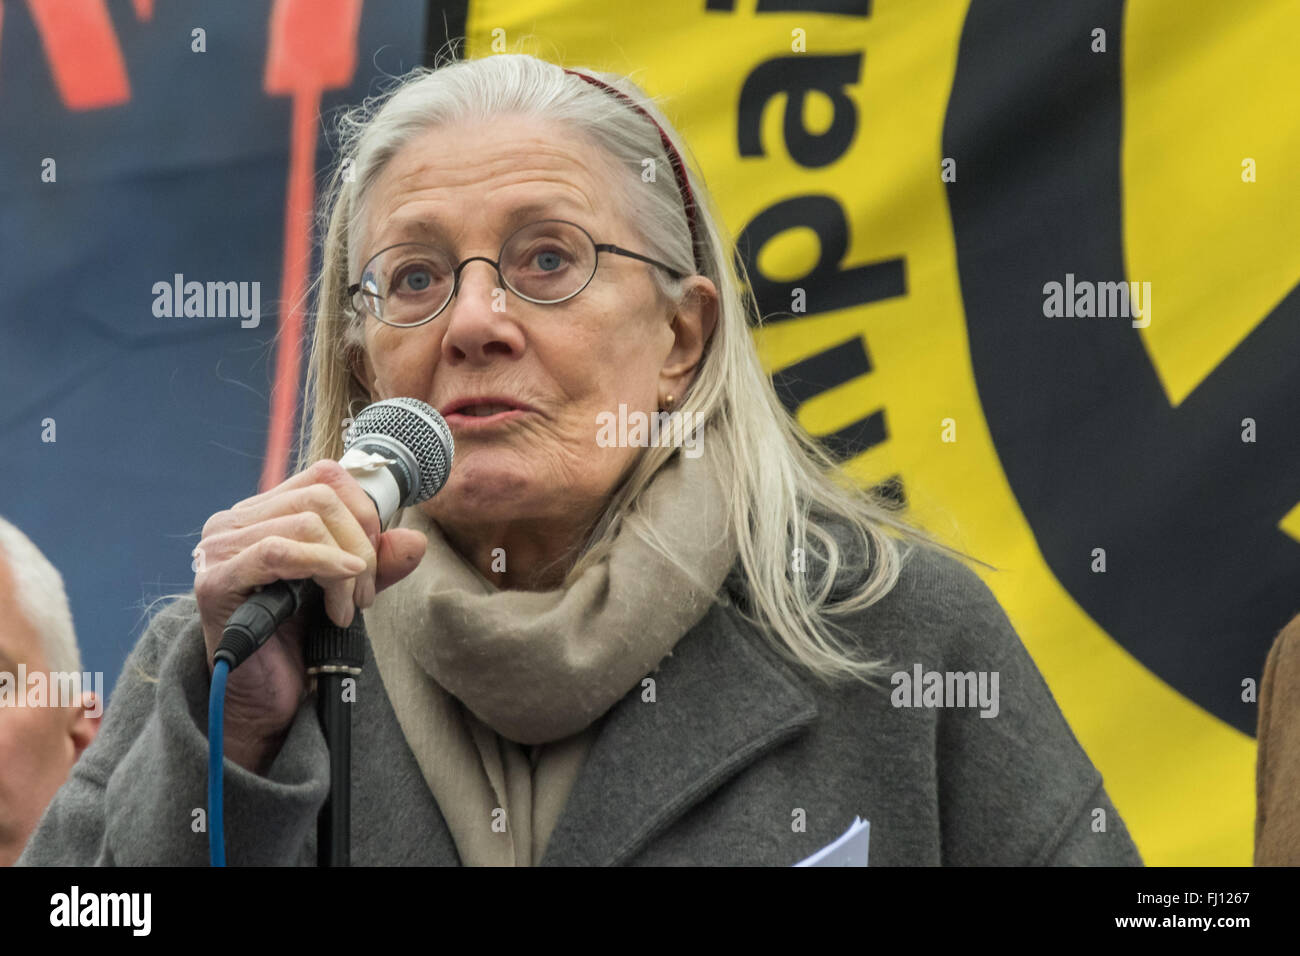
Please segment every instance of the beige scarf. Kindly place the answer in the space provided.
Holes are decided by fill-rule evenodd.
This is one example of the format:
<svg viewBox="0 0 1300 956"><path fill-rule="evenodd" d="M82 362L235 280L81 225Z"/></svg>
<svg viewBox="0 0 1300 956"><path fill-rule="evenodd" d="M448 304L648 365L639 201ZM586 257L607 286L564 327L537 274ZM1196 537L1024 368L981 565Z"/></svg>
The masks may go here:
<svg viewBox="0 0 1300 956"><path fill-rule="evenodd" d="M737 555L725 490L725 468L717 442L705 441L702 456L692 459L679 452L659 470L620 529L610 552L565 588L543 592L500 590L457 553L419 508L404 509L397 523L428 535L428 549L418 569L380 594L364 616L378 669L401 728L442 813L465 865L534 865L539 862L599 726L597 720L652 672L680 639L707 612ZM629 525L643 521L682 561L670 562Z"/></svg>

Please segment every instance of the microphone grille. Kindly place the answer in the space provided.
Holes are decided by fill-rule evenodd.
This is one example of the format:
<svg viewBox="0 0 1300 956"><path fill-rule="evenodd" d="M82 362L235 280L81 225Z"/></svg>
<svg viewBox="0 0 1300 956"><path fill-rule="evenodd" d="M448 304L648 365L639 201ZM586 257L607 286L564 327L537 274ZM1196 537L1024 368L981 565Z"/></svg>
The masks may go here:
<svg viewBox="0 0 1300 956"><path fill-rule="evenodd" d="M439 491L447 479L454 454L454 442L449 427L438 411L425 402L409 397L396 397L373 403L360 412L345 433L345 451L361 438L368 435L382 435L402 445L411 452L419 469L419 484L407 501L401 502L403 508L429 499Z"/></svg>

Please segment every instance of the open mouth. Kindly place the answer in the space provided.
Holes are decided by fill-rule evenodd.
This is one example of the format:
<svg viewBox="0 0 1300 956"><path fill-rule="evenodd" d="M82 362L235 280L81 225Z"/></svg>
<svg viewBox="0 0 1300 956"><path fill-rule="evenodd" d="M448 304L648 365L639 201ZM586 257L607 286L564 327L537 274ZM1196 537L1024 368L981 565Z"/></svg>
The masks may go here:
<svg viewBox="0 0 1300 956"><path fill-rule="evenodd" d="M473 396L453 401L445 405L441 413L450 426L462 428L503 423L520 417L533 410L527 406L500 396Z"/></svg>

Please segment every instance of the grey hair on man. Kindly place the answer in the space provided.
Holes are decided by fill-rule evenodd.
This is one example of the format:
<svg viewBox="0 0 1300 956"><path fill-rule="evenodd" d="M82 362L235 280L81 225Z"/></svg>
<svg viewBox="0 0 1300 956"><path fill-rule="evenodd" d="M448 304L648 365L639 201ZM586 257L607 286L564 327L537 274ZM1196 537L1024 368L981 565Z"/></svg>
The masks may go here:
<svg viewBox="0 0 1300 956"><path fill-rule="evenodd" d="M12 584L14 600L26 620L39 636L45 662L49 670L79 675L81 671L81 658L62 576L30 539L18 528L0 516L0 558L7 566Z"/></svg>
<svg viewBox="0 0 1300 956"><path fill-rule="evenodd" d="M72 618L61 575L34 543L13 524L0 516L0 768L0 866L13 865L44 812L77 761L97 735L103 711L102 675L84 675Z"/></svg>

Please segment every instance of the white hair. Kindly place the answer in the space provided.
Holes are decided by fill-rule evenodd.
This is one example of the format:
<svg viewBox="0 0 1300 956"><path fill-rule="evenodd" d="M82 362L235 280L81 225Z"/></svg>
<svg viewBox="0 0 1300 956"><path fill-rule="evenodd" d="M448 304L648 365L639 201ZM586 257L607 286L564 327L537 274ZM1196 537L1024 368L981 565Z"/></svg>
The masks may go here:
<svg viewBox="0 0 1300 956"><path fill-rule="evenodd" d="M80 675L81 660L71 613L61 575L27 536L13 524L0 517L0 559L7 565L15 602L27 622L37 633L48 670Z"/></svg>
<svg viewBox="0 0 1300 956"><path fill-rule="evenodd" d="M413 71L393 88L341 117L340 159L322 203L324 243L305 402L311 421L301 434L298 466L342 455L341 421L371 400L350 369L363 344L362 319L348 307L348 276L357 263L356 235L369 191L390 159L417 135L438 127L505 116L533 116L589 138L613 179L608 188L638 233L638 249L685 273L706 275L720 292L718 323L692 384L675 408L703 422L707 440L719 443L728 455L728 499L750 611L776 649L824 678L855 676L870 681L888 672L886 662L860 660L838 636L837 622L881 600L897 583L903 561L918 546L965 557L898 515L899 507L881 494L852 486L826 451L786 411L761 365L750 328L761 323L745 271L702 178L690 168L689 151L661 108L631 80L617 74L586 70L628 95L654 118L681 155L697 206L698 245L694 248L683 204L658 129L626 104L538 57L505 53ZM639 497L675 448L647 447L613 499L566 580L566 585L606 553L621 526L673 557L638 507ZM650 274L670 303L682 302L684 285L650 268ZM818 574L787 573L796 549L821 562ZM647 183L640 176L646 158L666 173ZM842 577L852 579L851 591L844 593Z"/></svg>

